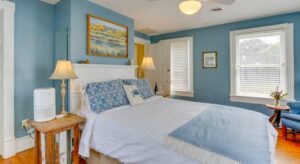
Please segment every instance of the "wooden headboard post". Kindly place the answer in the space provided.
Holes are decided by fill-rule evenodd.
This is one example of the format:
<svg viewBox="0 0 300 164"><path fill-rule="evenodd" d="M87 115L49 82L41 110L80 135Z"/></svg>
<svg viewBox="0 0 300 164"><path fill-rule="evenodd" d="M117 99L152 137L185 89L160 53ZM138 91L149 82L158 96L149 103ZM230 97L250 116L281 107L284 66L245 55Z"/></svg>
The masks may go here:
<svg viewBox="0 0 300 164"><path fill-rule="evenodd" d="M73 64L74 69L78 77L77 79L73 79L69 81L69 102L70 112L72 113L76 113L80 108L81 93L82 87L83 87L87 84L93 82L99 82L112 80L119 79L131 79L136 78L135 73L136 66L130 65L112 65L90 64Z"/></svg>

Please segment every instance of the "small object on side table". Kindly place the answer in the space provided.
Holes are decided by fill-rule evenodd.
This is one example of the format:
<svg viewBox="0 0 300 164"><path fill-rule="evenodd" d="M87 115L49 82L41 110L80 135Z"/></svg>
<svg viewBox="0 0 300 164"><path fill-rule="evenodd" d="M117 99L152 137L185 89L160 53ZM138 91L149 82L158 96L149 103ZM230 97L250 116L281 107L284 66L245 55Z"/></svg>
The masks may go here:
<svg viewBox="0 0 300 164"><path fill-rule="evenodd" d="M85 59L87 60L81 60L77 63L82 64L90 64L90 63L89 59Z"/></svg>
<svg viewBox="0 0 300 164"><path fill-rule="evenodd" d="M157 82L155 82L154 93L156 95L158 95L159 90L158 89Z"/></svg>
<svg viewBox="0 0 300 164"><path fill-rule="evenodd" d="M65 131L74 129L74 152L73 163L75 164L79 164L79 156L78 152L79 148L79 140L80 136L79 131L79 125L85 122L86 120L85 118L69 113L65 116L65 117L45 122L41 122L29 121L29 125L33 127L35 130L35 148L36 164L40 164L42 163L41 144L41 133L45 134L46 148L45 147L46 153L46 163L49 164L54 164L56 159L55 154L55 134L57 134Z"/></svg>
<svg viewBox="0 0 300 164"><path fill-rule="evenodd" d="M281 111L285 111L289 110L289 107L287 106L277 106L269 104L266 104L265 106L270 109L274 110L274 114L269 118L270 123L275 127L279 127L281 116Z"/></svg>

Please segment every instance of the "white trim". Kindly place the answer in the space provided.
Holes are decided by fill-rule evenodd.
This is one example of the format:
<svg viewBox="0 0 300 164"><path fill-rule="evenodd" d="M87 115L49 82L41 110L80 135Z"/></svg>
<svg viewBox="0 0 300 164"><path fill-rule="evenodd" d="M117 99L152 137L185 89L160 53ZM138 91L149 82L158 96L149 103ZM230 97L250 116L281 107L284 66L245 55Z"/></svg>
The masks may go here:
<svg viewBox="0 0 300 164"><path fill-rule="evenodd" d="M23 136L25 137L17 138L16 141L16 150L17 154L19 152L21 152L34 147L34 139L32 137L28 136Z"/></svg>
<svg viewBox="0 0 300 164"><path fill-rule="evenodd" d="M238 95L236 93L236 78L235 74L236 74L235 70L236 54L235 55L236 49L235 50L236 45L236 36L240 34L255 33L267 31L278 30L284 30L285 33L287 38L287 72L287 80L288 86L287 91L289 95L288 96L288 100L291 101L295 99L294 94L294 49L293 28L293 24L286 23L284 24L274 25L254 28L232 31L230 33L230 101L239 102L253 103L258 104L263 104L270 103L271 98L251 97L244 96Z"/></svg>
<svg viewBox="0 0 300 164"><path fill-rule="evenodd" d="M146 45L150 44L150 41L139 37L135 37L134 40L135 43L137 43Z"/></svg>
<svg viewBox="0 0 300 164"><path fill-rule="evenodd" d="M242 96L232 96L234 95L230 96L230 101L235 102L251 103L252 104L273 104L274 102L275 101L271 98L264 98L258 97ZM280 101L284 104L285 104L289 101L286 100L282 100L284 101ZM294 100L288 100L291 101L296 101Z"/></svg>
<svg viewBox="0 0 300 164"><path fill-rule="evenodd" d="M255 97L241 96L231 95L230 97L230 101L235 102L242 102L246 103L259 104L273 104L274 100L270 98L261 98Z"/></svg>
<svg viewBox="0 0 300 164"><path fill-rule="evenodd" d="M194 97L194 91L188 91L190 92L184 91L174 91L170 93L172 94L170 95L175 96L179 96L190 97Z"/></svg>
<svg viewBox="0 0 300 164"><path fill-rule="evenodd" d="M248 34L259 32L261 32L273 30L285 29L291 27L289 26L293 24L288 23L284 23L284 24L273 25L260 27L251 28L239 30L231 31L230 33L237 35L240 34L245 34L250 33Z"/></svg>
<svg viewBox="0 0 300 164"><path fill-rule="evenodd" d="M15 145L14 122L14 23L15 3L8 1L0 1L0 10L2 10L4 15L4 22L3 33L4 33L3 40L3 59L0 64L2 68L1 76L3 82L1 86L2 94L2 100L0 109L2 110L3 117L0 121L0 125L3 132L0 132L2 136L2 142L1 140L3 146L2 153L3 158L8 158L15 155L16 151L15 150Z"/></svg>
<svg viewBox="0 0 300 164"><path fill-rule="evenodd" d="M288 85L289 97L290 100L294 100L295 99L295 95L294 76L294 25L292 24L288 24L288 27L284 28L288 31L286 31L287 37L287 50L288 52L286 53L290 55L287 55L287 61L288 67L287 65Z"/></svg>
<svg viewBox="0 0 300 164"><path fill-rule="evenodd" d="M8 138L10 139L6 138L5 142L4 140L3 148L2 157L5 159L9 158L15 155L16 154L15 143L16 139L15 141L15 137L11 137L13 138Z"/></svg>

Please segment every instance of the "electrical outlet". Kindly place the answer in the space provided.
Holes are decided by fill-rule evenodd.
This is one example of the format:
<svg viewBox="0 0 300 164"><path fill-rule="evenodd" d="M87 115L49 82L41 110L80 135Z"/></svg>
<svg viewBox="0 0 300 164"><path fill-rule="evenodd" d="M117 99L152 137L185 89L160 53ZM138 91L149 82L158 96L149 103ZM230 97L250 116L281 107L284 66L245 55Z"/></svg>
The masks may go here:
<svg viewBox="0 0 300 164"><path fill-rule="evenodd" d="M28 123L29 119L25 119L23 120L22 121L22 128L24 129L28 129L29 128L29 124Z"/></svg>

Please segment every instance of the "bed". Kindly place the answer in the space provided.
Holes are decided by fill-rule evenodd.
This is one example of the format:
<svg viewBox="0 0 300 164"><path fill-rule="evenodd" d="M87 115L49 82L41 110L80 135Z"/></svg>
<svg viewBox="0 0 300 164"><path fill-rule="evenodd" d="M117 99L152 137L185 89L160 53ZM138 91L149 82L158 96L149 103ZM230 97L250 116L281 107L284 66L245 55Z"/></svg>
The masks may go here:
<svg viewBox="0 0 300 164"><path fill-rule="evenodd" d="M153 96L145 100L145 103L133 106L125 105L108 110L100 114L96 114L92 112L83 112L80 99L80 86L92 82L96 82L117 79L119 78L124 79L134 78L135 67L131 66L83 65L74 65L77 74L79 78L71 81L70 88L70 104L72 112L76 112L81 115L85 116L88 120L83 129L79 151L82 156L87 157L88 163L97 163L101 161L104 163L143 163L147 164L158 163L190 164L199 163L224 163L224 158L225 157L215 152L207 151L202 155L196 155L202 157L197 160L173 150L166 146L166 137L180 127L188 123L197 116L201 116L212 108L214 104L201 103L165 98L158 96ZM274 154L277 136L277 133L270 123L265 123L267 137L263 140L267 146L265 158L270 160L266 163L274 163ZM251 111L245 111L247 114L260 117L261 114ZM251 155L257 155L254 146L248 153ZM258 136L254 133L247 133L250 139ZM225 163L240 163L233 160L228 160ZM96 74L98 76L91 76Z"/></svg>

